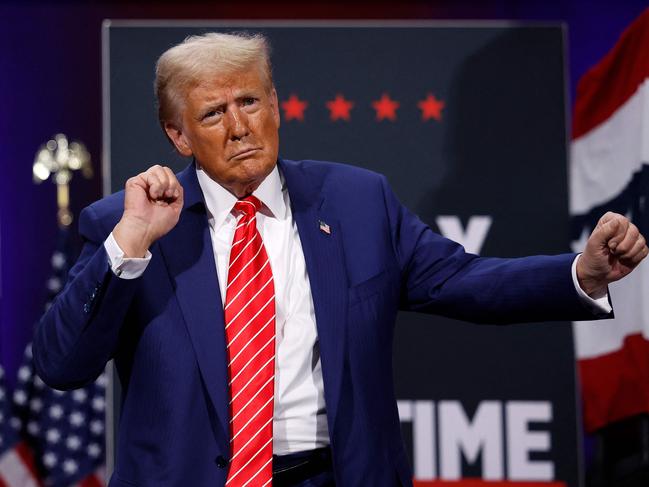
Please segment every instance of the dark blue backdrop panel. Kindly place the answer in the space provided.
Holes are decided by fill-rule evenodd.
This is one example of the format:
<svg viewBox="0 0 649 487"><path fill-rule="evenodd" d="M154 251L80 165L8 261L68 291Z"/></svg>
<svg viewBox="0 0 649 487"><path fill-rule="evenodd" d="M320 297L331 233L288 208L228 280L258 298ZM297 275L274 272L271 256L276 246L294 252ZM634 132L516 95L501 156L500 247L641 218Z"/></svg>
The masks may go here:
<svg viewBox="0 0 649 487"><path fill-rule="evenodd" d="M438 221L442 215L463 231L475 216L486 216L491 223L481 248L481 255L515 256L566 251L568 239L563 31L557 26L413 24L310 26L263 25L157 26L113 23L107 30L109 62L108 82L110 118L106 131L111 192L120 189L127 178L157 162L180 170L187 162L176 156L157 124L152 85L156 58L166 49L190 35L218 29L263 31L273 45L274 76L282 110L280 155L290 159L309 158L340 161L384 172L401 200L434 228L449 233ZM453 457L459 458L459 477L554 480L577 487L579 474L574 366L571 327L566 323L506 327L477 326L429 316L402 313L398 318L395 351L395 384L404 416L403 429L420 481L454 476ZM479 447L473 454L467 434L449 451L448 421L458 402ZM346 117L334 117L328 104L339 96L353 104ZM512 401L528 401L520 411L534 411L522 428L512 423L520 404ZM282 104L294 97L307 103L301 118ZM479 411L492 421L490 431L480 433ZM429 421L413 421L414 410L431 412ZM514 450L532 438L521 460ZM431 430L422 436L412 432L423 425ZM433 100L426 118L421 102Z"/></svg>

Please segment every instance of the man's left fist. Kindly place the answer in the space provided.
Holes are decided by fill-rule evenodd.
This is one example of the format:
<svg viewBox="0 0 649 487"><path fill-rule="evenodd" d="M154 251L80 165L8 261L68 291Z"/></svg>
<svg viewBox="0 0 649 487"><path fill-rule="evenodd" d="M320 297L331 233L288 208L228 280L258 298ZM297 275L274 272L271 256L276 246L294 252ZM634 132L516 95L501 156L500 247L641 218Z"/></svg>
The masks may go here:
<svg viewBox="0 0 649 487"><path fill-rule="evenodd" d="M587 241L585 248L577 264L577 275L579 283L584 291L591 296L604 294L609 283L616 281L627 275L648 255L649 251L645 239L640 233L637 227L624 216L608 211L600 220Z"/></svg>

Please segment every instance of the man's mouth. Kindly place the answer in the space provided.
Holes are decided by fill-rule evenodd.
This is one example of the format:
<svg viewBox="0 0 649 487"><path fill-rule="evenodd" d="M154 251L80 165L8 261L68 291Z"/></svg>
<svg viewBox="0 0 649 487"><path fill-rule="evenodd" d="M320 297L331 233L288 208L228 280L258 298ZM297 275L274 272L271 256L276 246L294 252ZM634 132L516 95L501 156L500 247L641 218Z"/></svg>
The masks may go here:
<svg viewBox="0 0 649 487"><path fill-rule="evenodd" d="M230 160L239 160L247 158L251 156L255 153L261 149L257 147L251 147L235 152L230 158Z"/></svg>

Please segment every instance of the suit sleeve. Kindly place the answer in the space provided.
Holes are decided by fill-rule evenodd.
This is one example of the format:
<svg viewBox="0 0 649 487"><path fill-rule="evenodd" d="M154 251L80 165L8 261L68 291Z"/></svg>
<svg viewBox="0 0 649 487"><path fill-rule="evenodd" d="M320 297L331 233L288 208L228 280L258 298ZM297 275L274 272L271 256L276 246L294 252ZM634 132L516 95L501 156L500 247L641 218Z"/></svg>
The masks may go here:
<svg viewBox="0 0 649 487"><path fill-rule="evenodd" d="M93 381L104 369L106 364L115 353L122 324L141 279L126 280L118 278L111 270L103 243L110 230L103 229L91 206L80 214L79 229L84 242L81 254L69 274L67 284L40 321L36 329L33 346L35 368L40 377L50 386L59 389L72 389Z"/></svg>
<svg viewBox="0 0 649 487"><path fill-rule="evenodd" d="M383 190L394 252L401 274L400 309L430 313L477 323L494 323L499 324L541 321L594 319L598 317L582 303L572 281L571 266L576 254L565 254L550 256L535 256L508 259L500 258L486 258L465 252L462 246L434 232L399 202L386 181L382 178Z"/></svg>

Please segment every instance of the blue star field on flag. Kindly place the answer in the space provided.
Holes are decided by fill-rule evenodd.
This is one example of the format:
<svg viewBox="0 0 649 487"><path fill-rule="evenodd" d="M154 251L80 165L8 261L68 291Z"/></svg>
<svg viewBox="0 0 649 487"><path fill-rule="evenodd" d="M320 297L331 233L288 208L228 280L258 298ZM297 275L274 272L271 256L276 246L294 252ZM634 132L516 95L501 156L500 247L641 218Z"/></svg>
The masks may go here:
<svg viewBox="0 0 649 487"><path fill-rule="evenodd" d="M15 424L35 455L37 468L45 485L55 487L69 487L94 476L92 483L82 485L103 485L103 480L95 475L104 466L105 401L106 379L105 374L100 375L93 384L71 391L61 391L50 388L35 373L30 343L26 348L22 365L19 369L13 397ZM67 229L61 229L57 248L52 257L52 274L47 283L48 298L46 307L50 306L65 282L72 260Z"/></svg>

